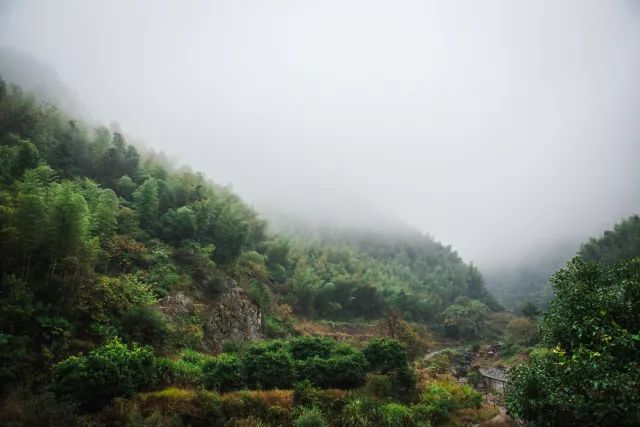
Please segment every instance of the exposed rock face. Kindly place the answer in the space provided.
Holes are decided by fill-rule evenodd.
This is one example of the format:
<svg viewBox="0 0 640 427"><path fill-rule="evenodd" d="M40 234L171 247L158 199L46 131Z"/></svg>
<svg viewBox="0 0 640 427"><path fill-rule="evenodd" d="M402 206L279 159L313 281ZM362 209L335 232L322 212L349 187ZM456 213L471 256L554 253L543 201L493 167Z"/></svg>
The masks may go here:
<svg viewBox="0 0 640 427"><path fill-rule="evenodd" d="M203 343L206 348L215 351L220 351L223 343L229 340L253 340L261 338L262 314L259 308L237 284L233 279L227 279L227 287L215 304L205 308L204 319L204 338Z"/></svg>
<svg viewBox="0 0 640 427"><path fill-rule="evenodd" d="M173 318L178 316L191 315L196 312L196 307L193 299L182 292L177 292L167 296L160 302L159 307L168 317Z"/></svg>
<svg viewBox="0 0 640 427"><path fill-rule="evenodd" d="M237 284L233 279L227 279L225 289L216 300L210 303L202 304L195 302L192 297L180 292L165 297L160 304L161 310L169 317L174 318L182 316L191 316L195 315L203 320L203 329L204 335L202 343L203 350L211 352L220 352L224 342L231 340L255 340L261 338L262 318L261 310Z"/></svg>

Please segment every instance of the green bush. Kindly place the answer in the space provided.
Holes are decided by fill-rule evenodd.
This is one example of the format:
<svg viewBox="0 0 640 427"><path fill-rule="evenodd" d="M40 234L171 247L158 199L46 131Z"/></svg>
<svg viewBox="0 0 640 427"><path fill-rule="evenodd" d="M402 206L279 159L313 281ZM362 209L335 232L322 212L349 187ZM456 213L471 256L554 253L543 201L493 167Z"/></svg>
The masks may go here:
<svg viewBox="0 0 640 427"><path fill-rule="evenodd" d="M294 427L324 427L328 426L321 411L316 407L311 407L309 408L303 408L300 414L293 423Z"/></svg>
<svg viewBox="0 0 640 427"><path fill-rule="evenodd" d="M319 390L315 388L311 382L307 378L302 381L294 383L294 392L293 396L294 402L296 406L313 406L317 403L318 399Z"/></svg>
<svg viewBox="0 0 640 427"><path fill-rule="evenodd" d="M306 360L313 357L328 358L336 348L337 342L331 339L306 336L293 338L288 341L292 356L297 360Z"/></svg>
<svg viewBox="0 0 640 427"><path fill-rule="evenodd" d="M421 408L423 414L428 414L430 420L435 422L447 419L451 416L453 412L459 408L459 406L451 392L443 385L438 383L432 383L427 386L422 396L423 407Z"/></svg>
<svg viewBox="0 0 640 427"><path fill-rule="evenodd" d="M200 366L194 365L183 360L174 360L166 358L158 358L156 361L156 384L162 386L178 385L181 386L198 385L202 379L202 370Z"/></svg>
<svg viewBox="0 0 640 427"><path fill-rule="evenodd" d="M376 419L378 414L377 405L372 399L366 398L355 398L348 401L343 408L340 421L342 426L347 427L368 427L376 424Z"/></svg>
<svg viewBox="0 0 640 427"><path fill-rule="evenodd" d="M202 381L203 368L206 363L213 360L213 356L188 349L184 349L176 359L170 359L162 358L156 359L158 385L167 386L172 385L191 386L201 385Z"/></svg>
<svg viewBox="0 0 640 427"><path fill-rule="evenodd" d="M363 354L358 350L349 345L339 344L334 341L324 338L303 337L290 340L289 344L296 364L296 377L298 381L307 379L317 386L324 388L338 388L345 389L358 387L364 384L368 367L368 363Z"/></svg>
<svg viewBox="0 0 640 427"><path fill-rule="evenodd" d="M272 388L287 388L291 387L294 377L294 361L288 349L283 341L274 340L261 342L248 347L242 356L242 362L248 386L267 389Z"/></svg>
<svg viewBox="0 0 640 427"><path fill-rule="evenodd" d="M385 373L406 367L408 363L407 354L405 348L396 340L384 338L375 338L370 340L367 346L363 351L364 355L374 370Z"/></svg>
<svg viewBox="0 0 640 427"><path fill-rule="evenodd" d="M161 312L154 308L149 306L142 306L123 314L121 321L121 329L123 339L128 342L134 342L143 345L150 345L159 350L163 350L170 333L169 325L166 318Z"/></svg>
<svg viewBox="0 0 640 427"><path fill-rule="evenodd" d="M483 382L483 377L482 375L477 368L471 368L467 374L467 377L468 381L472 386L478 388L479 384Z"/></svg>
<svg viewBox="0 0 640 427"><path fill-rule="evenodd" d="M130 348L116 338L103 346L94 349L86 356L73 356L55 365L53 371L51 389L57 396L67 396L79 402L85 407L97 408L107 403L114 397L131 395L154 382L156 373L154 356L151 348L134 345Z"/></svg>
<svg viewBox="0 0 640 427"><path fill-rule="evenodd" d="M441 381L437 380L428 384L425 389L421 397L422 402L417 411L423 416L427 415L433 423L449 418L455 411L463 409L480 407L482 400L482 395L469 386L449 381Z"/></svg>
<svg viewBox="0 0 640 427"><path fill-rule="evenodd" d="M414 372L408 365L392 373L391 376L392 381L396 399L405 402L413 401L416 396L416 377Z"/></svg>
<svg viewBox="0 0 640 427"><path fill-rule="evenodd" d="M225 353L241 353L247 345L246 341L238 339L231 339L222 343L222 351Z"/></svg>
<svg viewBox="0 0 640 427"><path fill-rule="evenodd" d="M409 427L415 425L415 421L411 409L404 405L397 403L388 403L380 407L380 414L382 425L390 427Z"/></svg>
<svg viewBox="0 0 640 427"><path fill-rule="evenodd" d="M354 349L354 352L350 355L337 355L332 357L327 360L327 370L323 386L346 389L353 388L362 386L365 382L368 364L362 353Z"/></svg>
<svg viewBox="0 0 640 427"><path fill-rule="evenodd" d="M286 337L291 334L291 330L286 324L276 317L269 315L265 315L263 322L263 330L266 336L270 338L282 338Z"/></svg>
<svg viewBox="0 0 640 427"><path fill-rule="evenodd" d="M242 362L236 354L230 353L223 353L206 363L203 368L203 381L206 388L224 391L236 390L242 388L245 384L245 379Z"/></svg>
<svg viewBox="0 0 640 427"><path fill-rule="evenodd" d="M319 387L326 388L335 388L346 389L358 387L364 384L367 371L367 362L363 355L355 349L351 355L336 355L326 359L316 356L307 360L300 361L296 361L296 377L300 380L308 379L314 384Z"/></svg>
<svg viewBox="0 0 640 427"><path fill-rule="evenodd" d="M392 382L388 375L374 374L369 374L367 378L365 386L365 392L370 395L378 399L384 400L392 398L395 395L393 383Z"/></svg>

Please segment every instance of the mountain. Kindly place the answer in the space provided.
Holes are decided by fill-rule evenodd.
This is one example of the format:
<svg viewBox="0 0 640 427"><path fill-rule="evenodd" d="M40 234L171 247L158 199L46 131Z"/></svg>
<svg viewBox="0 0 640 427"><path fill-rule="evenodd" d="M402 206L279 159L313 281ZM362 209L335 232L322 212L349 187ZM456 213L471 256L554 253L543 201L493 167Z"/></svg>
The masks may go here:
<svg viewBox="0 0 640 427"><path fill-rule="evenodd" d="M217 352L226 340L290 335L297 317L343 320L376 319L393 310L408 320L440 323L444 311L462 298L479 300L480 305L500 309L486 290L478 269L466 263L450 248L408 228L322 230L316 233L292 232L272 233L264 219L230 190L207 180L202 174L167 164L166 159L151 152L142 154L126 141L125 134L100 127L94 129L16 87L0 83L0 339L2 384L9 388L24 382L46 383L48 369L57 362L115 338L150 346L159 354L172 354L190 348Z"/></svg>

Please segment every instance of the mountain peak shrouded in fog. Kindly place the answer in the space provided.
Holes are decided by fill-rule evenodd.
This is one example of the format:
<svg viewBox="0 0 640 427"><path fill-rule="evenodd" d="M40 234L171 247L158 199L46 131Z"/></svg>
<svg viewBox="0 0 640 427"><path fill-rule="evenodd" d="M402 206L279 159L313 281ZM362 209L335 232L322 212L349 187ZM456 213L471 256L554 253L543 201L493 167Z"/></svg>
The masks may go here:
<svg viewBox="0 0 640 427"><path fill-rule="evenodd" d="M19 61L30 57L48 69L37 86L72 87L68 109L81 105L82 115L103 122L117 121L128 134L223 183L232 183L237 192L260 210L277 216L294 215L340 224L376 224L372 218L389 218L418 228L457 249L462 257L486 267L522 258L543 248L581 241L640 209L640 121L640 7L632 1L422 2L278 2L165 2L117 1L98 4L79 1L48 2L7 1L0 10L0 44L16 54L2 57L0 72L9 80L24 80L28 75L12 72Z"/></svg>

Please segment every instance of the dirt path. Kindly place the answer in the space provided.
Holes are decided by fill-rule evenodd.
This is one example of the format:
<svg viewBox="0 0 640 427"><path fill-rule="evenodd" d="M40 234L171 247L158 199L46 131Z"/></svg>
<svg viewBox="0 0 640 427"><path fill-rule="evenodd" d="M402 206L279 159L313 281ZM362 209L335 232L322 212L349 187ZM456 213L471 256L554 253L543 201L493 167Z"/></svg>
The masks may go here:
<svg viewBox="0 0 640 427"><path fill-rule="evenodd" d="M446 349L442 349L435 351L430 352L426 354L423 358L423 360L428 360L434 356L441 353L448 349L444 348Z"/></svg>

